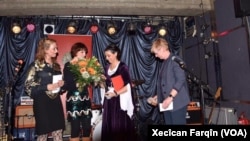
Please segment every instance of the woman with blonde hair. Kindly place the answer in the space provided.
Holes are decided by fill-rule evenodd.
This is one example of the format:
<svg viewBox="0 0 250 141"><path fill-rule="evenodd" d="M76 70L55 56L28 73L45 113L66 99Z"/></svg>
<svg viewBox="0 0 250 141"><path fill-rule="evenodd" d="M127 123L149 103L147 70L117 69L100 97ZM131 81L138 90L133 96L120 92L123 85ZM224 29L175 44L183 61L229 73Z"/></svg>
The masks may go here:
<svg viewBox="0 0 250 141"><path fill-rule="evenodd" d="M56 91L65 84L64 83L63 79L53 83L53 75L61 75L61 70L60 66L57 62L56 59L58 52L57 44L55 40L46 38L41 40L40 39L38 46L35 61L31 63L27 72L27 76L25 82L25 92L34 100L33 107L34 115L36 123L35 124L35 131L37 135L37 141L47 141L48 135L50 132L54 141L63 141L62 133L65 127L65 122L63 108L60 96L60 91Z"/></svg>

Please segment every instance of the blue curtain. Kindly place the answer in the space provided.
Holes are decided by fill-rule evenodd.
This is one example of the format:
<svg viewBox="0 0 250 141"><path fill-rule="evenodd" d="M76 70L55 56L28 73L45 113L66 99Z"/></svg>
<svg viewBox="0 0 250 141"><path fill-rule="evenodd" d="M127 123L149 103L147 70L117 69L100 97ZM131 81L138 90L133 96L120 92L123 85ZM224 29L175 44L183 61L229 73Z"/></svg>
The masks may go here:
<svg viewBox="0 0 250 141"><path fill-rule="evenodd" d="M118 45L122 51L122 56L121 60L125 62L129 66L131 78L135 80L145 80L143 84L136 86L135 90L133 94L138 101L140 109L140 113L143 118L148 118L151 114L153 108L145 104L146 98L155 94L156 84L158 74L158 70L161 64L161 61L157 60L150 52L152 41L159 37L157 30L157 25L153 26L153 31L149 34L145 34L143 30L144 21L136 21L136 30L135 34L129 34L127 31L127 27L130 21L123 21L113 20L117 26L118 31L114 36L109 36L106 28L107 20L100 20L99 25L99 31L95 34L90 33L91 20L83 19L78 19L78 25L77 34L82 35L93 35L93 55L99 59L102 65L107 64L103 52L105 47L111 43L114 43ZM49 20L45 18L35 17L32 19L36 28L34 32L28 32L26 27L27 19L18 17L22 28L21 33L15 35L11 30L11 25L15 19L12 17L0 17L0 57L1 55L0 64L0 89L4 91L3 96L4 109L7 113L8 101L9 103L7 96L12 95L12 108L21 103L20 102L20 97L24 95L24 87L25 73L28 66L34 59L38 41L45 36L43 32L43 25ZM181 48L183 35L180 22L178 16L174 20L164 21L164 23L167 27L168 34L164 38L169 41L171 50L173 53L178 54ZM66 28L68 24L72 19L59 19L50 19L55 25L55 34L66 34ZM19 59L25 60L22 69L16 75L15 68L18 64Z"/></svg>

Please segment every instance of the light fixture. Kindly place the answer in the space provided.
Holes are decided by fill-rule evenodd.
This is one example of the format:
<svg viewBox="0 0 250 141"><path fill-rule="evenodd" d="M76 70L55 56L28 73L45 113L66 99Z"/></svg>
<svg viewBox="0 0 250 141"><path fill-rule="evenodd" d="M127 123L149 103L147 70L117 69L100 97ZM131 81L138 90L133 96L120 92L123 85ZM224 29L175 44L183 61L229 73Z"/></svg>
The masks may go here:
<svg viewBox="0 0 250 141"><path fill-rule="evenodd" d="M144 33L146 34L150 34L152 31L152 26L150 25L146 25L144 28Z"/></svg>
<svg viewBox="0 0 250 141"><path fill-rule="evenodd" d="M145 34L150 34L152 31L152 27L150 23L149 22L147 23L143 26L143 30Z"/></svg>
<svg viewBox="0 0 250 141"><path fill-rule="evenodd" d="M54 34L55 25L51 24L44 24L44 32L45 36L47 34Z"/></svg>
<svg viewBox="0 0 250 141"><path fill-rule="evenodd" d="M26 27L27 31L29 32L33 32L35 29L36 28L34 22L33 23L33 18L32 17L28 17L25 19Z"/></svg>
<svg viewBox="0 0 250 141"><path fill-rule="evenodd" d="M67 32L72 34L76 32L77 30L77 23L73 21L71 21L68 26L67 28Z"/></svg>
<svg viewBox="0 0 250 141"><path fill-rule="evenodd" d="M135 34L136 32L136 27L135 23L131 22L130 22L127 28L128 33L131 34Z"/></svg>
<svg viewBox="0 0 250 141"><path fill-rule="evenodd" d="M166 35L167 33L167 31L166 26L162 25L159 26L158 34L162 37Z"/></svg>
<svg viewBox="0 0 250 141"><path fill-rule="evenodd" d="M31 22L27 24L26 27L28 32L33 32L35 30L35 26L33 22L32 24Z"/></svg>
<svg viewBox="0 0 250 141"><path fill-rule="evenodd" d="M90 28L90 30L92 34L96 34L98 32L99 28L98 24L94 23L93 23Z"/></svg>
<svg viewBox="0 0 250 141"><path fill-rule="evenodd" d="M15 22L12 24L12 29L11 29L14 34L19 34L21 31L21 27L19 23Z"/></svg>
<svg viewBox="0 0 250 141"><path fill-rule="evenodd" d="M112 22L111 22L107 24L107 31L109 35L114 35L117 31L117 30L114 23Z"/></svg>

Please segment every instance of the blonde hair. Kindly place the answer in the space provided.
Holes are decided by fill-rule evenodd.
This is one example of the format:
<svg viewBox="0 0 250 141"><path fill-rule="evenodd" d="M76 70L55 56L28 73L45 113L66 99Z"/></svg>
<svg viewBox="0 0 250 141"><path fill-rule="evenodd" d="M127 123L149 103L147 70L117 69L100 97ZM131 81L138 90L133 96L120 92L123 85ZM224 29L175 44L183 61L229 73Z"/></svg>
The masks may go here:
<svg viewBox="0 0 250 141"><path fill-rule="evenodd" d="M45 61L45 50L49 49L50 45L57 42L56 41L56 40L48 38L44 38L39 41L37 50L35 59L42 63L43 62ZM56 70L60 70L60 65L58 64L56 59L58 58L55 57L53 58L51 58L54 65L53 68Z"/></svg>
<svg viewBox="0 0 250 141"><path fill-rule="evenodd" d="M169 50L168 43L165 39L161 38L156 39L152 44L151 51L153 54L155 49L160 49L158 48L163 47L167 49L165 50Z"/></svg>

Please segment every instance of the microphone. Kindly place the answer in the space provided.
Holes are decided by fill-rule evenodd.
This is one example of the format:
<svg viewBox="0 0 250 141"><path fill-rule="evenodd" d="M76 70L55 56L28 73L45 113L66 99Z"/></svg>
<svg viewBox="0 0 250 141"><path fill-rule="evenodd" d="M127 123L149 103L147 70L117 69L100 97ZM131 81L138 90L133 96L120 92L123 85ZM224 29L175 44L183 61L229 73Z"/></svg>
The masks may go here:
<svg viewBox="0 0 250 141"><path fill-rule="evenodd" d="M174 55L171 59L180 65L181 68L184 68L185 67L185 63L179 58L175 56Z"/></svg>

